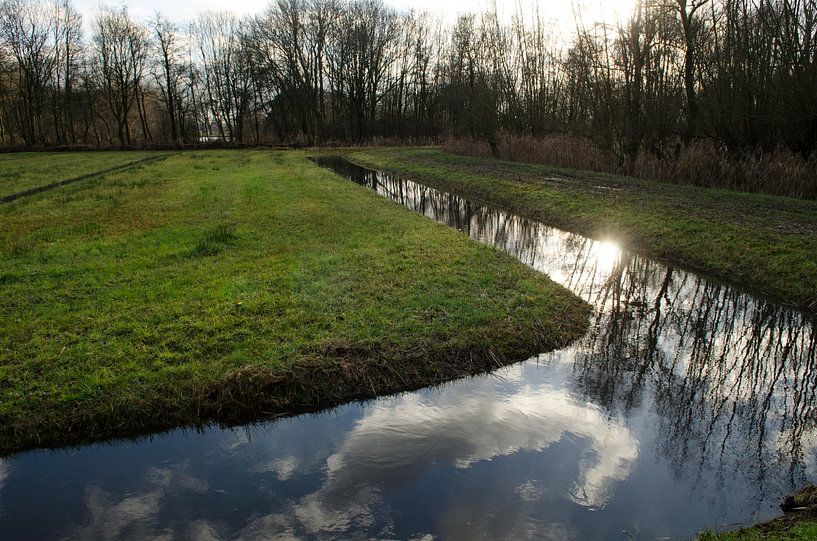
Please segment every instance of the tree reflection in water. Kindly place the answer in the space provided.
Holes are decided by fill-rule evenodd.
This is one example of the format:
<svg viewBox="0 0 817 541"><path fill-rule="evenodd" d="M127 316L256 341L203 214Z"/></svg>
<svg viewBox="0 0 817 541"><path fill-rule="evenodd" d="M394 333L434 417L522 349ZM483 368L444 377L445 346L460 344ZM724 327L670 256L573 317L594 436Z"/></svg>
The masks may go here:
<svg viewBox="0 0 817 541"><path fill-rule="evenodd" d="M397 177L365 170L344 162L322 163L409 209L456 228L475 239L500 248L574 292L596 308L591 332L568 352L574 357L575 389L610 412L626 413L647 398L659 417L660 451L671 462L677 475L692 476L715 473L717 478L741 472L763 493L769 468L788 471L792 485L803 481L815 457L815 394L817 390L816 339L812 319L796 310L642 256L619 249L613 242L600 242L521 218ZM550 358L566 356L563 351L550 354Z"/></svg>

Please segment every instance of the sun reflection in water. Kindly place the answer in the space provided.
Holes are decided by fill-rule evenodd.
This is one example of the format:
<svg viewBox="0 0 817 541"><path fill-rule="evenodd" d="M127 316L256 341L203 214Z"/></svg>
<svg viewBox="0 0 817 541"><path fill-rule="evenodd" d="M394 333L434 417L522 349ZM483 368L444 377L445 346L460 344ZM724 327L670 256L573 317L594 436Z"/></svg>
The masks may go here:
<svg viewBox="0 0 817 541"><path fill-rule="evenodd" d="M602 241L596 243L593 249L595 258L596 258L597 270L605 274L611 272L615 267L621 258L622 252L621 248L615 242L609 241Z"/></svg>

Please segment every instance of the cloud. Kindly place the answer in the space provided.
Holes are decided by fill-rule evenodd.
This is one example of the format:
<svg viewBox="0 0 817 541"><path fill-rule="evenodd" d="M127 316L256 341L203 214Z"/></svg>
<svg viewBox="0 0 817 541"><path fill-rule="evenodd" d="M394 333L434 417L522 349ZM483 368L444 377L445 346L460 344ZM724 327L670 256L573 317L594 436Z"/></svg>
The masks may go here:
<svg viewBox="0 0 817 541"><path fill-rule="evenodd" d="M177 532L159 526L158 519L165 496L172 490L180 490L199 494L208 491L208 482L193 477L186 473L187 464L182 462L177 469L163 469L151 467L143 474L149 488L139 493L128 493L122 496L113 496L99 486L89 484L85 493L85 502L90 518L86 524L71 531L66 537L72 539L114 540L125 537L134 539L169 540L178 538ZM184 537L192 539L219 539L216 528L201 521L194 521L183 526L185 533Z"/></svg>
<svg viewBox="0 0 817 541"><path fill-rule="evenodd" d="M137 537L147 539L172 539L171 532L156 530L154 524L160 510L160 505L163 494L162 487L157 487L153 490L143 493L124 497L117 500L98 487L93 486L86 489L85 502L91 517L89 523L73 532L69 537L73 539L90 539L109 540L121 538L126 531L129 537Z"/></svg>
<svg viewBox="0 0 817 541"><path fill-rule="evenodd" d="M566 391L543 387L539 388L523 387L518 392L495 402L466 394L446 398L438 397L439 403L426 402L421 394L408 395L391 404L377 405L359 422L346 439L341 449L327 460L328 485L339 487L365 486L369 484L393 485L417 476L432 463L447 463L457 468L468 468L476 463L524 451L541 451L566 437L577 436L579 475L570 491L576 504L594 508L603 507L611 497L614 484L628 477L639 452L638 444L625 426L610 420L595 406L575 401Z"/></svg>
<svg viewBox="0 0 817 541"><path fill-rule="evenodd" d="M293 456L286 456L288 457L279 458L257 466L254 470L258 473L267 473L271 472L276 474L277 478L281 481L285 481L293 477L301 463L299 459Z"/></svg>
<svg viewBox="0 0 817 541"><path fill-rule="evenodd" d="M498 515L486 512L486 506L472 500L472 494L459 492L434 512L432 528L450 539L470 536L527 538L546 529L567 540L573 536L570 526L557 517L544 525L540 507L568 500L590 509L602 508L612 499L617 483L627 479L639 454L638 443L624 424L605 415L602 409L574 398L569 392L546 385L524 385L524 365L516 365L503 371L503 395L497 396L494 381L475 380L457 392L414 393L372 403L328 456L305 458L291 449L272 449L257 458L254 452L241 452L250 472L273 475L279 480L300 483L299 476L322 471L324 478L306 482L307 492L283 501L277 496L273 509L246 518L246 524L237 532L199 516L166 527L159 517L167 496L194 498L210 489L208 480L189 475L186 462L167 468L149 468L145 473L146 491L113 496L97 485L86 490L86 504L91 518L85 526L68 533L72 539L113 539L118 537L214 539L225 538L280 541L305 537L346 538L350 536L395 537L395 516L389 502L434 468L466 469L518 453L543 451L557 444L570 448L556 454L563 481L532 478L494 486L496 500L512 503ZM225 445L224 453L235 453L237 449Z"/></svg>
<svg viewBox="0 0 817 541"><path fill-rule="evenodd" d="M244 541L289 541L299 539L295 534L294 527L294 521L291 515L280 513L276 513L257 518L252 521L235 535L234 538Z"/></svg>
<svg viewBox="0 0 817 541"><path fill-rule="evenodd" d="M561 441L568 441L577 448L577 453L570 455L577 473L570 487L551 487L536 479L519 485L509 497L518 499L517 512L548 498L569 499L579 505L595 509L604 507L612 496L616 483L628 477L639 454L638 444L625 425L610 420L598 407L575 401L567 392L547 387L521 386L517 392L497 401L487 400L479 392L452 394L413 394L374 404L346 436L338 450L326 459L324 484L316 491L294 502L289 513L278 513L257 519L238 536L256 539L265 532L277 532L285 538L294 537L296 532L305 532L308 537L350 535L354 532L377 537L393 537L386 494L409 485L433 467L446 464L456 469L468 469L479 463L525 451L541 451ZM507 536L526 538L541 530L542 524L519 515L488 518L481 507L465 504L437 510L440 531L453 538ZM545 526L562 540L573 536L568 525L555 522ZM291 458L270 462L265 468L279 475L292 467ZM507 379L516 380L518 376L510 369Z"/></svg>

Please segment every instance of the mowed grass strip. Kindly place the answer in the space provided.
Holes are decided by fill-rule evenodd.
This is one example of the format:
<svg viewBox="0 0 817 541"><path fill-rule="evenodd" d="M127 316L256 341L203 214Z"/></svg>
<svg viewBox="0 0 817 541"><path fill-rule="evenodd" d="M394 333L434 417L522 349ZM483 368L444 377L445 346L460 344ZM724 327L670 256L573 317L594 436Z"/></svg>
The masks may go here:
<svg viewBox="0 0 817 541"><path fill-rule="evenodd" d="M46 152L0 153L0 198L35 188L93 173L102 170L124 165L157 154L148 152L103 152Z"/></svg>
<svg viewBox="0 0 817 541"><path fill-rule="evenodd" d="M611 239L649 255L674 261L800 306L817 310L817 202L648 181L589 172L558 169L543 166L453 155L431 148L381 149L351 153L348 157L361 164L398 173L440 189L450 191L541 222L599 239Z"/></svg>
<svg viewBox="0 0 817 541"><path fill-rule="evenodd" d="M229 422L313 409L442 381L563 345L580 336L588 325L589 307L547 279L496 250L473 242L455 231L422 218L312 164L300 152L223 151L178 154L163 161L39 194L0 207L0 296L3 301L0 324L0 453L38 446L56 446L216 420Z"/></svg>

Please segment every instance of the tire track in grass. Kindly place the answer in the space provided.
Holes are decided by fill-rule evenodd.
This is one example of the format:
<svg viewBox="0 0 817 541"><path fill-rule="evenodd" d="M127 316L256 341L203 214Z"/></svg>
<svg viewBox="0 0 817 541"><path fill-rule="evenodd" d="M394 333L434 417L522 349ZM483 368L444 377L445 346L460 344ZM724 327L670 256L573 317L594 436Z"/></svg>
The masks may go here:
<svg viewBox="0 0 817 541"><path fill-rule="evenodd" d="M0 204L8 203L29 196L52 190L73 183L114 173L123 171L138 166L157 162L171 157L174 154L163 154L156 156L151 156L106 169L101 170L62 180L28 189L8 195L0 196Z"/></svg>

